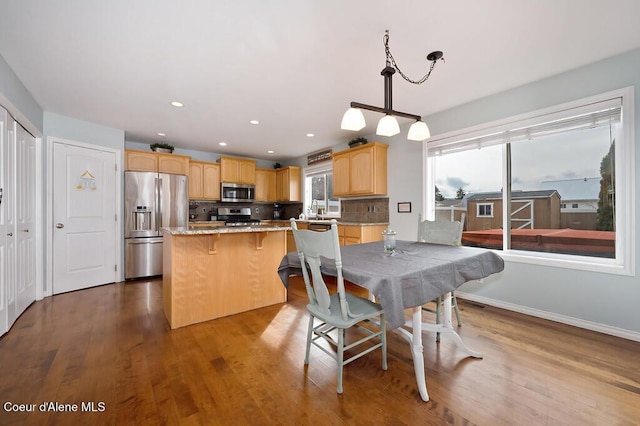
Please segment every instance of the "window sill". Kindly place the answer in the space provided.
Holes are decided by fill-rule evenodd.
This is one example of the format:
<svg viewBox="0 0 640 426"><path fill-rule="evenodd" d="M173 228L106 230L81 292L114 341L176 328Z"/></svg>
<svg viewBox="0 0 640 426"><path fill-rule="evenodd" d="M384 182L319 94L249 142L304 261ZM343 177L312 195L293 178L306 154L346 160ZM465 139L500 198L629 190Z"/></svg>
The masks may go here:
<svg viewBox="0 0 640 426"><path fill-rule="evenodd" d="M609 259L570 255L561 255L539 252L532 252L513 250L504 251L500 250L494 250L494 252L503 258L507 262L520 263L551 267L609 274L628 276L634 276L635 274L632 268L624 265L614 259Z"/></svg>

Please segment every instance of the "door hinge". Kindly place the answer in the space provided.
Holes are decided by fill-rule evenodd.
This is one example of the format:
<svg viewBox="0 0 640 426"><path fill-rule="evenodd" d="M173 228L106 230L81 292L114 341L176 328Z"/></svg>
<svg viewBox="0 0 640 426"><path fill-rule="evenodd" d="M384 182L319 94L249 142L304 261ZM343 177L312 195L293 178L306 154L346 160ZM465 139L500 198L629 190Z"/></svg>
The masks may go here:
<svg viewBox="0 0 640 426"><path fill-rule="evenodd" d="M117 171L118 170L117 167L117 163L114 163L114 170Z"/></svg>
<svg viewBox="0 0 640 426"><path fill-rule="evenodd" d="M118 264L114 265L114 271L118 272L117 271L117 265Z"/></svg>
<svg viewBox="0 0 640 426"><path fill-rule="evenodd" d="M117 223L118 218L117 214L118 213L114 214L114 219Z"/></svg>

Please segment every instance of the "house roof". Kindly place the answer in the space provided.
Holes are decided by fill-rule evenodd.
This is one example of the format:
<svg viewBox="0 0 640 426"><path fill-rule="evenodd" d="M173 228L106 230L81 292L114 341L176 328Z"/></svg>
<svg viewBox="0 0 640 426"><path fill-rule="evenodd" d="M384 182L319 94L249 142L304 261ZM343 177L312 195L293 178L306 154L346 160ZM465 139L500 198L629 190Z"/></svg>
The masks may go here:
<svg viewBox="0 0 640 426"><path fill-rule="evenodd" d="M534 190L532 191L512 191L511 195L513 199L544 198L548 198L558 191L554 190ZM477 200L498 199L502 199L502 191L497 192L486 192L471 194L467 196L467 200Z"/></svg>
<svg viewBox="0 0 640 426"><path fill-rule="evenodd" d="M599 198L600 184L601 177L595 177L591 178L586 178L559 180L547 181L542 181L539 188L548 190L553 189L557 190L560 195L562 201L579 200L596 200Z"/></svg>

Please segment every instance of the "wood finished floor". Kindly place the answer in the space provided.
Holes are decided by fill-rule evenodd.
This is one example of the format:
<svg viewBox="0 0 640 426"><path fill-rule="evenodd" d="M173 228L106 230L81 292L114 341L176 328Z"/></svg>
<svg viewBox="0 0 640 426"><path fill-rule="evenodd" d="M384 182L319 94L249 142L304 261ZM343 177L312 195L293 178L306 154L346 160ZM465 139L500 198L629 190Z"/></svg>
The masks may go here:
<svg viewBox="0 0 640 426"><path fill-rule="evenodd" d="M336 376L333 360L319 350L313 350L309 367L303 365L307 319L302 281L293 279L287 303L171 331L161 309L161 281L119 283L51 297L33 304L0 340L0 424L86 424L285 425L430 425L455 424L507 425L640 425L640 344L494 308L460 302L463 325L459 330L468 345L484 354L483 360L468 359L446 335L438 345L432 333L424 335L425 361L430 402L422 402L417 391L409 347L396 333L389 333L389 370L381 371L379 351L349 364L345 369L344 395L336 395ZM104 412L37 412L41 402L74 403L90 402L106 404ZM4 408L6 403L36 404L36 413L7 413Z"/></svg>

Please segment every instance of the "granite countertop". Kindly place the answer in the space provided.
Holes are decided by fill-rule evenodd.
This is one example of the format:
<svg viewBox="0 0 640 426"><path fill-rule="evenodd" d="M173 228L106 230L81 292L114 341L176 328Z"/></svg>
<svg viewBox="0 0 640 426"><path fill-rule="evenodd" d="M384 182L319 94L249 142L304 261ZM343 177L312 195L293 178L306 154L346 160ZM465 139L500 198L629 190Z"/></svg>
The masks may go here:
<svg viewBox="0 0 640 426"><path fill-rule="evenodd" d="M273 232L290 230L292 228L288 226L266 225L253 225L251 226L198 226L176 227L168 227L162 228L163 231L173 235L205 235L212 234L235 233Z"/></svg>
<svg viewBox="0 0 640 426"><path fill-rule="evenodd" d="M342 225L365 226L373 226L382 225L387 226L390 224L387 222L355 222L343 221L336 219L338 225ZM303 220L297 220L297 222L308 223L329 223L331 219L307 219ZM290 223L290 220L269 220L266 222L283 223Z"/></svg>

